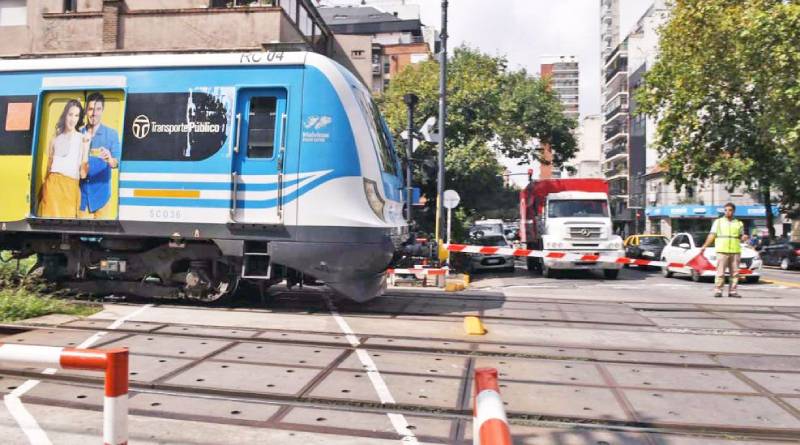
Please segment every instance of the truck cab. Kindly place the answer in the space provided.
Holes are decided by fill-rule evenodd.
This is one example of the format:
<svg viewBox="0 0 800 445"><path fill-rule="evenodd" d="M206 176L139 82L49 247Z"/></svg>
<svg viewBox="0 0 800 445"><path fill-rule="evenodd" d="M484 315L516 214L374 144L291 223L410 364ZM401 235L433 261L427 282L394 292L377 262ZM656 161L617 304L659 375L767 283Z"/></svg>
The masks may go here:
<svg viewBox="0 0 800 445"><path fill-rule="evenodd" d="M534 181L521 192L521 220L524 227L520 234L528 249L539 250L546 252L565 252L579 254L601 255L605 257L622 257L624 254L621 237L613 234L608 202L607 183L601 179L556 179ZM560 259L530 257L528 261L528 269L541 272L546 276L553 276L559 270L602 270L606 279L616 279L622 265L614 263L584 262L567 261Z"/></svg>

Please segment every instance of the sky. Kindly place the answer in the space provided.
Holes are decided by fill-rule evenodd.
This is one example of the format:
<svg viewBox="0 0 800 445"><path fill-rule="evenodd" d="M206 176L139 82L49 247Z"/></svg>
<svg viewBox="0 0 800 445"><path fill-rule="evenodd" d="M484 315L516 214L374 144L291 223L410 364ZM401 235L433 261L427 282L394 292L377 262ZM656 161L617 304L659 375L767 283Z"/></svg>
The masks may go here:
<svg viewBox="0 0 800 445"><path fill-rule="evenodd" d="M579 105L581 116L600 113L600 0L449 0L448 15L448 50L464 44L490 54L506 56L512 69L524 68L529 72L538 74L542 56L573 55L578 58L580 69ZM620 39L628 34L636 22L652 3L652 0L620 0ZM421 21L425 25L441 29L441 0L405 0L407 4L416 4L420 6ZM358 5L362 0L323 0L324 5ZM528 168L517 166L514 161L502 160L513 173L525 172ZM392 0L365 0L366 4L378 7ZM523 175L512 179L518 183L527 182L527 178Z"/></svg>
<svg viewBox="0 0 800 445"><path fill-rule="evenodd" d="M581 116L600 113L600 81L599 0L449 0L448 17L449 50L464 43L493 55L504 55L509 59L509 68L524 68L530 72L538 74L542 56L573 55L578 57L580 68L580 108ZM620 0L620 37L624 37L650 5L653 0ZM441 29L441 0L406 0L406 4L419 4L423 24ZM324 0L324 5L358 5L362 0ZM365 0L366 4L379 7L388 0Z"/></svg>

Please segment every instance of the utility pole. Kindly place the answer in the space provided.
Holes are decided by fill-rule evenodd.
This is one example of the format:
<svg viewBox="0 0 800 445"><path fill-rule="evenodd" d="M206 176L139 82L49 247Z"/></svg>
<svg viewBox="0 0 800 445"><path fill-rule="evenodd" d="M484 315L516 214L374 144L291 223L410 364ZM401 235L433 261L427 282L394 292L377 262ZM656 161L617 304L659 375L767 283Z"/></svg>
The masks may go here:
<svg viewBox="0 0 800 445"><path fill-rule="evenodd" d="M412 176L411 169L414 138L414 124L413 120L414 112L414 108L418 102L418 97L415 95L410 93L403 96L404 101L407 106L408 116L408 124L407 129L408 135L406 147L406 195L407 211L406 216L408 224L411 224L412 216L412 201L413 197Z"/></svg>
<svg viewBox="0 0 800 445"><path fill-rule="evenodd" d="M440 59L439 106L439 133L438 154L437 159L438 163L437 184L437 200L435 232L436 239L441 246L442 235L441 228L442 228L443 198L445 183L445 171L444 160L445 138L446 108L447 62L447 16L448 0L442 0L441 4L442 10L441 34L440 35L441 44Z"/></svg>

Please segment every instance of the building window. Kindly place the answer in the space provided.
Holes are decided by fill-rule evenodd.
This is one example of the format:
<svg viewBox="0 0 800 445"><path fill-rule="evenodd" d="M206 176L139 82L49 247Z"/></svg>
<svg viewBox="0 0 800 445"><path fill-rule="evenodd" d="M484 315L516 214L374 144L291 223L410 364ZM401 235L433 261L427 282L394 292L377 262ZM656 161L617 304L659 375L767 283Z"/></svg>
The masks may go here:
<svg viewBox="0 0 800 445"><path fill-rule="evenodd" d="M64 0L64 12L77 12L78 8L77 4L79 0Z"/></svg>
<svg viewBox="0 0 800 445"><path fill-rule="evenodd" d="M351 57L355 59L362 59L366 56L364 56L365 52L364 50L351 50Z"/></svg>
<svg viewBox="0 0 800 445"><path fill-rule="evenodd" d="M0 0L0 26L25 26L27 23L27 11L26 0Z"/></svg>
<svg viewBox="0 0 800 445"><path fill-rule="evenodd" d="M383 65L383 73L385 74L389 74L390 72L390 62L386 61L385 61Z"/></svg>

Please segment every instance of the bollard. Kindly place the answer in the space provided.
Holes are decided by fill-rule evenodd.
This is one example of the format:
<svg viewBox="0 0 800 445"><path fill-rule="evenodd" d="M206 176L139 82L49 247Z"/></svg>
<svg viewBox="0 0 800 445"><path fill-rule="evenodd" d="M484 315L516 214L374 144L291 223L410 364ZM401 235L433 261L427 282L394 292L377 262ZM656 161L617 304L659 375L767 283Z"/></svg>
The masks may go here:
<svg viewBox="0 0 800 445"><path fill-rule="evenodd" d="M475 370L475 382L473 394L473 445L512 445L510 430L504 407L499 392L499 387L497 382L498 372L496 368L479 368Z"/></svg>

